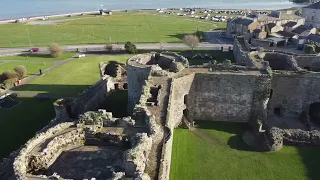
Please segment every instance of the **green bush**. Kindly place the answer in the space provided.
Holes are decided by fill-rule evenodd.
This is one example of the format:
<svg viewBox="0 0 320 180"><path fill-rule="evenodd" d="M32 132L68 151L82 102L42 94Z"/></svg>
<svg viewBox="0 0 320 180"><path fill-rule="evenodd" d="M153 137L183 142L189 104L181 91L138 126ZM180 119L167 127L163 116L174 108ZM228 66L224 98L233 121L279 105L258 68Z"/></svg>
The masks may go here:
<svg viewBox="0 0 320 180"><path fill-rule="evenodd" d="M17 78L17 74L10 71L5 71L4 73L3 71L2 77L4 81L8 79L10 79Z"/></svg>
<svg viewBox="0 0 320 180"><path fill-rule="evenodd" d="M309 44L306 44L304 47L304 52L307 54L311 54L315 53L315 49L313 45Z"/></svg>
<svg viewBox="0 0 320 180"><path fill-rule="evenodd" d="M3 82L5 90L6 89L8 89L14 86L14 83L17 82L17 78L10 78L12 79L7 79Z"/></svg>
<svg viewBox="0 0 320 180"><path fill-rule="evenodd" d="M135 44L131 42L127 41L129 42L126 42L125 47L125 49L128 53L133 54L137 53L137 49Z"/></svg>
<svg viewBox="0 0 320 180"><path fill-rule="evenodd" d="M199 38L200 42L204 42L205 40L205 36L204 32L200 31L197 31L195 35Z"/></svg>
<svg viewBox="0 0 320 180"><path fill-rule="evenodd" d="M22 79L27 75L27 71L25 67L21 65L20 66L16 66L14 69L14 71L15 71L18 78L18 79Z"/></svg>

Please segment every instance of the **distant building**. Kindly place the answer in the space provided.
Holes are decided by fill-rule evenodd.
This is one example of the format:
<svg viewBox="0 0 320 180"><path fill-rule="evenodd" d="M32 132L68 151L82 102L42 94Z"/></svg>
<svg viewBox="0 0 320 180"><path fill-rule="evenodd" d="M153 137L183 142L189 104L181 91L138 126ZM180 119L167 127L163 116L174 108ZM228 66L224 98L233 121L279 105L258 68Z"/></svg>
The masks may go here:
<svg viewBox="0 0 320 180"><path fill-rule="evenodd" d="M300 25L300 26L291 31L293 33L299 36L300 37L306 37L310 35L311 34L316 34L317 29L311 26L304 25Z"/></svg>
<svg viewBox="0 0 320 180"><path fill-rule="evenodd" d="M289 22L295 22L296 26L303 25L305 21L302 17L296 15L289 12L285 13L277 11L272 11L271 14L262 14L258 12L253 12L249 15L244 17L235 18L227 22L227 29L226 33L227 37L231 38L235 36L236 35L246 35L247 33L251 33L256 29L260 29L265 32L267 26L268 28L269 26L270 31L275 32L285 30L281 26Z"/></svg>
<svg viewBox="0 0 320 180"><path fill-rule="evenodd" d="M320 28L320 2L317 2L317 3L310 5L306 7L302 8L302 17L304 17L306 22L304 23L307 25L312 25L313 27Z"/></svg>
<svg viewBox="0 0 320 180"><path fill-rule="evenodd" d="M112 11L108 10L101 9L99 10L100 14L101 15L112 15Z"/></svg>
<svg viewBox="0 0 320 180"><path fill-rule="evenodd" d="M301 24L296 23L298 22L289 21L291 22L287 22L287 23L283 25L284 29L284 31L289 32L290 32L294 29L296 28Z"/></svg>

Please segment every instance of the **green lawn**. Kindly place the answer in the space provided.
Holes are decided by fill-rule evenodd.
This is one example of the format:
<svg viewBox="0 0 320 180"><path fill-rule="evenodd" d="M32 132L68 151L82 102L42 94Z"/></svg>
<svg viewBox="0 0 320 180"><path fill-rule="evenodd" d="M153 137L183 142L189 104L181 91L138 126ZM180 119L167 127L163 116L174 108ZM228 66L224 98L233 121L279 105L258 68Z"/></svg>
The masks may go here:
<svg viewBox="0 0 320 180"><path fill-rule="evenodd" d="M23 102L12 109L0 109L0 140L2 144L0 150L0 159L9 155L13 151L18 149L22 145L29 139L34 136L35 132L36 132L46 125L50 120L54 118L53 100L44 100L25 98L19 98L18 100Z"/></svg>
<svg viewBox="0 0 320 180"><path fill-rule="evenodd" d="M77 53L69 52L65 52L59 57L54 58L49 55L51 54L43 54L39 53L29 54L25 54L13 56L8 56L0 57L0 60L64 60L70 58L76 54Z"/></svg>
<svg viewBox="0 0 320 180"><path fill-rule="evenodd" d="M78 44L101 43L109 43L109 38L110 36L113 42L124 42L128 41L137 42L158 42L162 41L169 42L181 42L184 35L187 34L194 33L199 25L199 31L212 30L214 22L208 21L204 23L200 20L193 20L182 18L178 18L170 16L164 16L148 12L137 12L135 13L125 13L109 16L98 16L94 18L84 19L80 19L69 21L61 22L57 24L49 25L29 25L24 23L12 24L6 24L0 25L0 34L6 34L0 38L0 47L15 47L28 46L29 44L28 37L26 31L28 29L33 46L46 46L53 43L66 44ZM220 23L218 28L226 27L226 23Z"/></svg>
<svg viewBox="0 0 320 180"><path fill-rule="evenodd" d="M174 135L170 179L175 180L190 180L194 179L201 180L236 180L295 180L320 179L320 175L318 171L317 165L320 160L320 148L300 148L287 146L278 152L257 152L253 151L242 141L241 136L245 128L245 124L232 123L210 122L199 122L196 123L200 131L211 137L212 141L205 140L201 137L197 136L188 130L179 128L175 130Z"/></svg>
<svg viewBox="0 0 320 180"><path fill-rule="evenodd" d="M37 78L31 82L25 85L20 86L14 90L21 91L39 93L49 93L53 95L66 96L74 96L80 93L91 85L92 85L100 79L100 75L98 67L98 62L105 62L113 60L125 63L128 58L133 55L117 55L113 56L94 56L77 59L67 63L50 71L46 73L42 76Z"/></svg>
<svg viewBox="0 0 320 180"><path fill-rule="evenodd" d="M25 66L27 70L27 74L29 75L33 75L39 73L39 69L41 69L43 70L55 64L52 62L8 62L6 63L0 63L0 73L4 72L5 71L10 71L14 72L13 68L14 69L17 66L21 65Z"/></svg>

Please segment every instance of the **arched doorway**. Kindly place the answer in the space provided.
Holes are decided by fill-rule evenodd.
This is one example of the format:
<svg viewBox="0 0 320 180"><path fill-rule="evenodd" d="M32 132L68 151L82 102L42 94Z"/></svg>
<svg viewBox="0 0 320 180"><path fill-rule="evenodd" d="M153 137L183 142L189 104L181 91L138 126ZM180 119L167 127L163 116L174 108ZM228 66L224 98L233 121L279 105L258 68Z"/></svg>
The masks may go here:
<svg viewBox="0 0 320 180"><path fill-rule="evenodd" d="M319 125L320 125L320 102L318 102L310 104L309 112L310 120L315 123Z"/></svg>

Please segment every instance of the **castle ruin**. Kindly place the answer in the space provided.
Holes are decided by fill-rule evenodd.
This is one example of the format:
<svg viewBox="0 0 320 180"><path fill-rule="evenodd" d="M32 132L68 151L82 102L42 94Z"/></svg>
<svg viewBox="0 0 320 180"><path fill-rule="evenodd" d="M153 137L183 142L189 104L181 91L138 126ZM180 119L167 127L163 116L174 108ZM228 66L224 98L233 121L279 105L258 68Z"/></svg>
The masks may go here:
<svg viewBox="0 0 320 180"><path fill-rule="evenodd" d="M265 51L261 49L257 51L251 51L243 37L236 37L234 45L234 53L236 65L227 60L220 64L213 60L203 65L190 66L187 59L175 53L170 52L138 54L130 58L125 65L116 64L108 65L104 64L100 65L101 80L78 97L61 99L55 102L56 118L19 149L2 162L0 170L0 175L14 179L47 179L51 178L62 179L139 179L143 180L152 179L167 180L169 178L174 128L183 123L191 123L195 120L240 122L249 124L250 128L243 135L244 141L254 148L260 151L272 151L279 150L284 144L320 146L320 132L315 124L320 118L320 97L318 93L320 89L319 73L320 57L297 55L284 52ZM128 111L131 117L116 118L110 113L98 108L100 103L105 100L109 93L121 88L128 89Z"/></svg>

